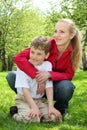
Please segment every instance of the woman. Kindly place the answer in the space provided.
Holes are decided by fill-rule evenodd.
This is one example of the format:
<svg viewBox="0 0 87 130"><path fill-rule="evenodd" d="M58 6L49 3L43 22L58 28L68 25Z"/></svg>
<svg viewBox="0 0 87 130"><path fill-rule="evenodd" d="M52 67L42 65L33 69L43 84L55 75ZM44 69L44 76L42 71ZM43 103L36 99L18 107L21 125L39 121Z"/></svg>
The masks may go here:
<svg viewBox="0 0 87 130"><path fill-rule="evenodd" d="M75 86L73 85L71 81L74 76L75 73L79 66L80 61L82 56L81 39L81 38L80 34L73 21L69 19L61 19L63 20L59 20L56 24L54 34L54 38L51 38L49 39L51 44L50 55L47 60L51 62L53 67L53 71L51 72L41 72L34 68L28 61L30 50L29 48L23 51L14 57L14 61L20 69L26 73L33 78L35 78L36 76L39 85L38 89L38 93L40 93L43 91L44 91L43 83L48 79L53 80L54 90L54 97L55 103L54 105L56 109L58 109L61 113L63 115L68 107L69 102L72 97L74 90ZM11 72L7 75L7 78L8 82L13 89L15 81L15 74ZM14 84L11 84L11 80L13 80L14 77L14 82L12 82ZM26 63L26 67L25 65ZM12 77L13 75L13 78Z"/></svg>

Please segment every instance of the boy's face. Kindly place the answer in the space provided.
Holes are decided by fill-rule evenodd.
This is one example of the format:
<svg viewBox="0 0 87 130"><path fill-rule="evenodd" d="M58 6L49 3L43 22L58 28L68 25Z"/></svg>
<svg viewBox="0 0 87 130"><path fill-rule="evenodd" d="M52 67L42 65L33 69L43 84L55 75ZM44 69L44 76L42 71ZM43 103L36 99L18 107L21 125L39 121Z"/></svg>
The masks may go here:
<svg viewBox="0 0 87 130"><path fill-rule="evenodd" d="M30 59L32 64L34 65L38 65L42 64L42 63L44 60L45 59L49 56L49 54L45 54L45 51L44 50L40 50L40 48L37 48L37 49L32 46L30 50Z"/></svg>

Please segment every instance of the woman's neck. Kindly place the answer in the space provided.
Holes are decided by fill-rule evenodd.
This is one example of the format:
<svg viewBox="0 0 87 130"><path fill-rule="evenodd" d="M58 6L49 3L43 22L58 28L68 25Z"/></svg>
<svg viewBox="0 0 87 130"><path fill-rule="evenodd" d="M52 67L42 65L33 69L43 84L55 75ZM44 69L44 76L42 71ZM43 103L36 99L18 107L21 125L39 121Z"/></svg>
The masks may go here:
<svg viewBox="0 0 87 130"><path fill-rule="evenodd" d="M61 54L66 51L66 49L69 47L66 45L59 45L58 48L59 53Z"/></svg>
<svg viewBox="0 0 87 130"><path fill-rule="evenodd" d="M61 46L59 46L57 47L59 52L58 53L57 61L62 55L63 53L63 51L64 53L67 48L63 45Z"/></svg>

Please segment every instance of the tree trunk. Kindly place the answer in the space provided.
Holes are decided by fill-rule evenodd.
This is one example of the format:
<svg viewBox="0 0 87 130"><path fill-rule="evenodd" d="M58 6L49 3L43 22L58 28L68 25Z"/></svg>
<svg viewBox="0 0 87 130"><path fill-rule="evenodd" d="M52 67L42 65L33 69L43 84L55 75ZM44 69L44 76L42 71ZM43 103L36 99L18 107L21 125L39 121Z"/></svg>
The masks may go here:
<svg viewBox="0 0 87 130"><path fill-rule="evenodd" d="M86 71L87 69L87 59L86 54L87 53L83 52L82 60L83 66L83 70Z"/></svg>
<svg viewBox="0 0 87 130"><path fill-rule="evenodd" d="M8 58L8 62L7 60L8 64L8 70L11 71L13 66L13 57L9 55Z"/></svg>
<svg viewBox="0 0 87 130"><path fill-rule="evenodd" d="M7 69L7 67L5 55L6 51L5 53L5 49L4 47L1 51L1 55L2 67L2 71L6 71Z"/></svg>

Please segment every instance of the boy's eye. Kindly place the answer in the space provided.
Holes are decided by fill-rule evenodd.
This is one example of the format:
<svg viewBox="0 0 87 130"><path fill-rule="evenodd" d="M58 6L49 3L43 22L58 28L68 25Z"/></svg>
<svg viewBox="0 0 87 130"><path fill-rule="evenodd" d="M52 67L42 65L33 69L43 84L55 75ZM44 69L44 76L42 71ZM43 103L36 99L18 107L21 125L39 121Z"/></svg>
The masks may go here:
<svg viewBox="0 0 87 130"><path fill-rule="evenodd" d="M36 54L39 55L41 55L41 53Z"/></svg>
<svg viewBox="0 0 87 130"><path fill-rule="evenodd" d="M33 53L35 52L31 51L32 54L35 54Z"/></svg>

